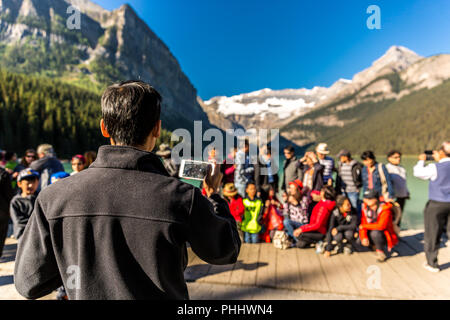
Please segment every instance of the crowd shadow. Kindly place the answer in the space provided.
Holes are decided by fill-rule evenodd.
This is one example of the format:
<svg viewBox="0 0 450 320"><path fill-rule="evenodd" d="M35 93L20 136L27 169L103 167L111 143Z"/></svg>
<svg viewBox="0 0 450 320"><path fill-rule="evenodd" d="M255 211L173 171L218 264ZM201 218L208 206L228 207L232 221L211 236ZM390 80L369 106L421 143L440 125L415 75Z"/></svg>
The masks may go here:
<svg viewBox="0 0 450 320"><path fill-rule="evenodd" d="M14 279L13 275L8 275L4 276L0 276L0 286L2 286L9 285L14 283Z"/></svg>
<svg viewBox="0 0 450 320"><path fill-rule="evenodd" d="M9 244L4 246L3 253L0 259L0 264L5 263L11 262L15 260L16 256L17 246L17 244Z"/></svg>
<svg viewBox="0 0 450 320"><path fill-rule="evenodd" d="M253 271L259 268L259 267L263 267L269 264L265 262L245 263L241 260L239 260L234 264L220 266L219 268L213 268L209 265L203 264L199 264L188 266L185 271L185 280L188 282L193 282L203 277L217 274L241 269L247 271Z"/></svg>

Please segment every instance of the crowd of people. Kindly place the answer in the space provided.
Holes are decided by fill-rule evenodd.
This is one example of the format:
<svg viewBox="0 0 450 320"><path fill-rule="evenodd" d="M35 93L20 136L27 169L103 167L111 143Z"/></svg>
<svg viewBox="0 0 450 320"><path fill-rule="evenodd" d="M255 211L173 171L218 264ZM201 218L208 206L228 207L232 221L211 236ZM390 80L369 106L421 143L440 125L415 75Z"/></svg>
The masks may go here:
<svg viewBox="0 0 450 320"><path fill-rule="evenodd" d="M223 163L224 180L222 193L236 222L243 241L247 243L272 242L277 232L284 232L288 237L282 237L287 243L284 247L306 248L315 245L317 253L323 253L326 258L339 253L350 254L355 251L375 250L377 261L383 262L390 256L399 254L393 249L399 240L401 221L406 201L410 198L405 168L401 166L402 152L393 149L385 155L388 161L386 165L378 162L374 153L369 150L362 153L360 162L353 158L349 150L341 150L334 159L330 155L328 145L324 143L318 144L314 152L308 151L301 157L297 157L293 145L283 149L285 158L281 182L276 171L271 169L271 150L270 145L261 152L256 163L252 163L249 153L249 142L245 141L242 149L233 148ZM424 266L434 272L436 265L431 263ZM261 167L267 168L268 175L261 175Z"/></svg>
<svg viewBox="0 0 450 320"><path fill-rule="evenodd" d="M9 236L19 241L21 238L34 209L37 194L43 189L57 181L78 173L87 168L96 159L96 152L92 151L88 151L83 155L74 155L71 161L72 171L70 174L66 172L60 160L57 158L52 146L49 144L42 144L36 149L27 149L22 158L18 159L14 152L4 151L0 151L0 171L1 175L0 186L0 196L2 207L0 210L0 258L2 254L5 238ZM66 296L63 287L59 291L58 297L63 298Z"/></svg>

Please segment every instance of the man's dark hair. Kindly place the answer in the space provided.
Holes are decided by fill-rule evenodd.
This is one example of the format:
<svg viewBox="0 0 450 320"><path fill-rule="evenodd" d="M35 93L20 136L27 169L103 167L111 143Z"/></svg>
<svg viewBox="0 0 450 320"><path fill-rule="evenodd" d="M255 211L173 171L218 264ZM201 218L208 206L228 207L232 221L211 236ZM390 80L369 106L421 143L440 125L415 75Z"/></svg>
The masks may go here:
<svg viewBox="0 0 450 320"><path fill-rule="evenodd" d="M285 147L284 150L286 150L290 152L290 153L294 153L295 152L295 148L291 145L289 145Z"/></svg>
<svg viewBox="0 0 450 320"><path fill-rule="evenodd" d="M397 155L402 156L402 153L399 151L394 149L394 150L389 151L387 154L387 158L388 158L396 154L399 154Z"/></svg>
<svg viewBox="0 0 450 320"><path fill-rule="evenodd" d="M266 149L266 154L268 154L272 155L272 148L269 144Z"/></svg>
<svg viewBox="0 0 450 320"><path fill-rule="evenodd" d="M343 195L338 195L336 198L336 206L337 208L341 208L346 200L348 200L347 196Z"/></svg>
<svg viewBox="0 0 450 320"><path fill-rule="evenodd" d="M331 186L324 186L322 189L322 190L324 193L324 195L325 199L329 200L333 200L334 201L336 197L336 193L335 189Z"/></svg>
<svg viewBox="0 0 450 320"><path fill-rule="evenodd" d="M376 159L376 158L373 152L371 151L364 151L361 156L361 159L364 160L371 159L375 161Z"/></svg>
<svg viewBox="0 0 450 320"><path fill-rule="evenodd" d="M146 83L141 81L132 80L112 85L106 89L103 94L101 102L102 108L102 116L107 130L110 136L116 144L120 144L132 146L143 145L150 133L157 124L160 119L162 97L153 87Z"/></svg>

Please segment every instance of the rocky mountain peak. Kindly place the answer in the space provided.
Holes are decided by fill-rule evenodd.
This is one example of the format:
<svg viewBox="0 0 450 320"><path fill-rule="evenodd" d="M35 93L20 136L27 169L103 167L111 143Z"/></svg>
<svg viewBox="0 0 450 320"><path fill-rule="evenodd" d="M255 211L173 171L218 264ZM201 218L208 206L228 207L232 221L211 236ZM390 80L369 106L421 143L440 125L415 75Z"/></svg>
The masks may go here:
<svg viewBox="0 0 450 320"><path fill-rule="evenodd" d="M376 78L389 73L402 71L414 63L423 58L423 57L417 54L411 50L402 46L391 46L381 57L373 62L372 66L358 73L353 77L353 81L356 85L368 82Z"/></svg>

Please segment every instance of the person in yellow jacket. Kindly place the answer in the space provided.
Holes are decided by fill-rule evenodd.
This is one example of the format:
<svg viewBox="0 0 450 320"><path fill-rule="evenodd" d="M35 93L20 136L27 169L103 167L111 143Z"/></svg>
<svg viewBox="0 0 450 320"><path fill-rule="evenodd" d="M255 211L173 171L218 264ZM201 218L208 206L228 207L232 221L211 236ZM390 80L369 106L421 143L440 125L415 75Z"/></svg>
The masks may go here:
<svg viewBox="0 0 450 320"><path fill-rule="evenodd" d="M243 201L245 209L244 218L241 225L241 229L244 233L244 243L259 243L259 233L261 230L261 221L264 208L264 205L261 199L256 196L257 191L255 183L248 183L246 187L246 191L247 197Z"/></svg>

